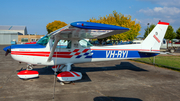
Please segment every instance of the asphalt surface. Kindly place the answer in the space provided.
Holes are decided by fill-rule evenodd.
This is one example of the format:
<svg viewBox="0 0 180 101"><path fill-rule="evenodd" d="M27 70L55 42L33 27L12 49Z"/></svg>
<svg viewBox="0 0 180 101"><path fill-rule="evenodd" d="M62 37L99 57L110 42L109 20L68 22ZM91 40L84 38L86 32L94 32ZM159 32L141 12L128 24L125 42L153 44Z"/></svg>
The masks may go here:
<svg viewBox="0 0 180 101"><path fill-rule="evenodd" d="M2 49L6 46L0 46L0 101L180 101L180 72L178 72L166 69L140 63L134 62L129 60L101 62L88 63L76 64L72 67L74 71L82 72L83 76L82 80L80 80L74 83L69 84L61 85L56 77L55 96L53 100L53 91L54 91L53 87L54 77L53 72L50 67L40 66L36 66L33 68L39 72L39 78L27 80L22 80L18 78L17 73L22 69L27 68L25 63L20 64L12 59L10 55L6 57L4 56L5 52Z"/></svg>

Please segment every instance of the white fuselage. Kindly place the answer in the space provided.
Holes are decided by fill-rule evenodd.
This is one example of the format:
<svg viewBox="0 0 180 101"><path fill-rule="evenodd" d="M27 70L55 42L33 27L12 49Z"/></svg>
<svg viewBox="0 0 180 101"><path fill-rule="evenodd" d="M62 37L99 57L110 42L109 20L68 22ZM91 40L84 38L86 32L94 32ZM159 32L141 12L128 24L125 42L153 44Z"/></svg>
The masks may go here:
<svg viewBox="0 0 180 101"><path fill-rule="evenodd" d="M147 49L141 49L141 44L129 45L125 45L107 46L101 46L83 47L78 42L78 46L77 43L77 41L72 40L71 47L70 49L58 48L56 48L52 60L49 62L47 61L50 53L51 47L52 45L49 44L49 42L45 48L23 48L17 49L19 48L13 49L11 50L11 54L12 58L18 61L23 62L30 64L39 65L57 65L71 63L80 63L89 62L104 61L117 60L126 59L139 58L141 57L138 52L139 51L150 51Z"/></svg>

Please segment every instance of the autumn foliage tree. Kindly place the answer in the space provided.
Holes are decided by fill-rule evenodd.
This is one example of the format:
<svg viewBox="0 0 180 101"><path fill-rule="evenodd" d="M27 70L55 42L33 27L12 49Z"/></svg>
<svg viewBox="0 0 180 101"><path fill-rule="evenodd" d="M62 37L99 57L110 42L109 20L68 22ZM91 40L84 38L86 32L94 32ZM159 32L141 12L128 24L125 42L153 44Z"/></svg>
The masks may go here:
<svg viewBox="0 0 180 101"><path fill-rule="evenodd" d="M93 18L86 21L90 22L94 22L98 23L107 24L119 26L123 27L130 28L130 30L126 32L119 34L114 35L109 37L108 38L116 40L134 40L134 38L138 36L140 34L139 32L141 28L140 23L136 23L136 20L132 21L131 17L132 18L130 15L124 16L123 14L119 13L119 14L115 11L113 11L113 14L110 14L103 17L101 17L98 19Z"/></svg>
<svg viewBox="0 0 180 101"><path fill-rule="evenodd" d="M55 20L55 21L47 24L46 29L48 32L48 34L58 29L67 25L65 22Z"/></svg>

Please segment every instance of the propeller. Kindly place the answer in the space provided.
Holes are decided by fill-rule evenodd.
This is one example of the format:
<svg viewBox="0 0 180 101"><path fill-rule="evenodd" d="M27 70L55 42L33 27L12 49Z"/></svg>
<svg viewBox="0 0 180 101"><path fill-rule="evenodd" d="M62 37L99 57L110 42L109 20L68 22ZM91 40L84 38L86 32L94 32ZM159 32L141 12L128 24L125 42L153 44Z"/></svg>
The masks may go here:
<svg viewBox="0 0 180 101"><path fill-rule="evenodd" d="M6 57L10 52L11 54L11 46L8 46L3 49L6 53L5 54Z"/></svg>
<svg viewBox="0 0 180 101"><path fill-rule="evenodd" d="M6 57L10 52L8 49L5 54Z"/></svg>

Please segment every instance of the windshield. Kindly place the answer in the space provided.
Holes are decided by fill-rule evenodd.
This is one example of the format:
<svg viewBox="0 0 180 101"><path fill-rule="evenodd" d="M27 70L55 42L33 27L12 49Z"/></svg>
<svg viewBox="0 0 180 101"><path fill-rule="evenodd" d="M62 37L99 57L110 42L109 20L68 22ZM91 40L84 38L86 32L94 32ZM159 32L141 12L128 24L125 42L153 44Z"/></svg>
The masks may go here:
<svg viewBox="0 0 180 101"><path fill-rule="evenodd" d="M46 46L50 38L51 37L47 35L43 37L36 43L44 46Z"/></svg>

